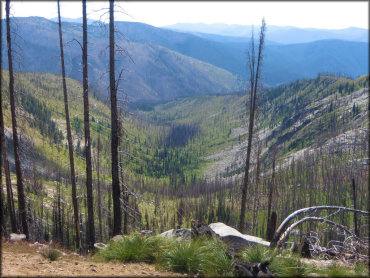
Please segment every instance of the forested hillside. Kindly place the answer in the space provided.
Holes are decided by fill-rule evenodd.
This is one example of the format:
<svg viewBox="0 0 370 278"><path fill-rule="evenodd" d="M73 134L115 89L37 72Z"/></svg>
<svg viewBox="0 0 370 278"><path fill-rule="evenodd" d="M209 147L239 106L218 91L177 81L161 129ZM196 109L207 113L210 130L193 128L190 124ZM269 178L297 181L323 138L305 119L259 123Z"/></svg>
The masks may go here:
<svg viewBox="0 0 370 278"><path fill-rule="evenodd" d="M121 48L120 55L117 56L117 66L125 68L125 90L132 101L169 100L190 95L231 93L243 88L247 74L245 50L250 46L248 40L237 41L221 36L217 39L178 32L141 23L129 22L116 22L117 31L125 36L117 35L117 41ZM321 72L330 72L339 73L355 78L368 72L368 44L364 42L337 40L323 40L304 43L284 45L269 43L268 33L264 57L264 76L263 83L267 86L273 86L303 78L312 78ZM59 63L58 52L57 23L40 17L13 18L18 35L14 38L18 46L17 53L22 57L20 65L16 70L56 73L60 74L59 67L53 66ZM88 38L95 42L89 46L89 72L91 86L95 86L101 95L106 96L108 80L105 74L108 64L107 42L108 36L106 25L96 22L89 25ZM82 36L80 24L73 22L62 22L63 30L66 46L66 72L69 77L80 80L81 49L76 40L81 41ZM6 70L5 24L3 24L3 54L4 67Z"/></svg>
<svg viewBox="0 0 370 278"><path fill-rule="evenodd" d="M243 158L247 133L245 111L247 95L226 95L218 96L206 95L183 98L159 105L131 104L132 117L125 113L123 120L124 134L122 160L128 188L138 196L130 198L130 204L138 210L130 215L130 230L137 226L162 231L178 224L188 226L192 217L200 218L208 222L222 221L235 226L238 215L238 198L240 174L243 168ZM276 188L279 199L274 199L273 209L280 212L277 218L282 219L292 210L302 206L326 203L349 205L350 199L336 199L330 190L348 190L347 184L354 176L360 191L359 207L365 210L368 193L366 189L367 141L368 134L367 127L368 76L364 76L356 80L331 76L319 76L313 79L300 81L266 90L259 101L256 144L261 146L262 179L260 188L251 187L251 193L257 190L264 196L271 174L271 150L276 146L279 169L277 173L279 182ZM61 193L66 220L70 218L70 190L68 184L68 154L64 129L64 117L60 77L52 74L26 73L17 75L16 85L18 100L21 105L22 154L26 177L27 199L34 217L43 217L53 224L53 211L57 210L56 197ZM103 227L110 227L109 143L110 137L109 107L92 97L91 102L91 121L94 170L94 180L96 185L98 170L100 175L100 184L103 195L99 208L103 208ZM78 195L84 197L84 146L82 138L83 124L81 110L82 101L80 97L81 84L69 78L67 85L71 95L71 114L78 181ZM266 200L261 198L255 208L259 211L249 233L262 236L266 228L264 220ZM11 155L12 145L7 99L5 99L5 114L8 151ZM308 200L298 190L308 190L314 185L318 195L311 194ZM98 136L100 141L100 169L96 169ZM109 237L109 229L102 229L102 239ZM299 185L294 199L289 188ZM40 215L40 202L45 205L44 217ZM58 233L52 226L44 229L50 233ZM64 238L72 236L73 232L63 231ZM34 229L43 224L34 221ZM154 197L155 203L147 202ZM223 198L228 193L231 199ZM4 79L6 84L7 76L5 71ZM338 171L343 175L339 180ZM315 182L308 179L315 177ZM182 214L173 213L180 210ZM5 86L5 97L8 92ZM316 177L308 173L316 173Z"/></svg>

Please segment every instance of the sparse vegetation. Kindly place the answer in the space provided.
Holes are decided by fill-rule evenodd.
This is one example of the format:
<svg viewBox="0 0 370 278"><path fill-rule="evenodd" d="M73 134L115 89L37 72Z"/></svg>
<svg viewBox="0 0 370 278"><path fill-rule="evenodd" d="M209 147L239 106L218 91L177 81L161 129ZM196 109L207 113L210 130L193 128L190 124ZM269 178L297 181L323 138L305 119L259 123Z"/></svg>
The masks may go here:
<svg viewBox="0 0 370 278"><path fill-rule="evenodd" d="M62 253L58 250L53 248L49 248L47 249L43 252L43 256L46 258L47 258L51 261L55 261L59 259L62 255Z"/></svg>

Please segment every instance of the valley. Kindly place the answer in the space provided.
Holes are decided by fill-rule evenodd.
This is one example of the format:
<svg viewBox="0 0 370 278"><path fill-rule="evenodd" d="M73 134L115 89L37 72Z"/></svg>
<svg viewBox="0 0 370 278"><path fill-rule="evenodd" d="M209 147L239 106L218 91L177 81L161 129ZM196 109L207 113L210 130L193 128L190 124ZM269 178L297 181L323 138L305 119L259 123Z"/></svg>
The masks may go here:
<svg viewBox="0 0 370 278"><path fill-rule="evenodd" d="M27 275L56 273L110 275L122 268L119 263L129 263L121 274L140 276L159 275L234 276L245 267L278 276L312 275L337 276L336 270L343 268L343 273L364 273L368 262L369 198L369 98L368 45L363 28L351 28L332 30L268 25L265 39L264 18L258 39L250 38L251 26L234 24L178 24L156 27L145 23L115 20L110 1L110 22L83 18L63 18L60 26L58 19L35 16L1 19L1 163L1 225L7 274L16 275L27 265ZM51 259L46 272L31 266L24 257L31 258L36 265ZM241 235L223 235L211 227L223 225ZM34 250L31 242L47 244L44 253ZM15 235L23 233L28 240L13 243ZM85 271L70 265L74 255ZM11 56L8 28L12 30L13 62ZM65 63L65 73L65 89L60 65ZM310 253L311 263L306 263L303 252ZM11 266L14 258L19 262L14 273ZM330 266L322 260L331 260Z"/></svg>

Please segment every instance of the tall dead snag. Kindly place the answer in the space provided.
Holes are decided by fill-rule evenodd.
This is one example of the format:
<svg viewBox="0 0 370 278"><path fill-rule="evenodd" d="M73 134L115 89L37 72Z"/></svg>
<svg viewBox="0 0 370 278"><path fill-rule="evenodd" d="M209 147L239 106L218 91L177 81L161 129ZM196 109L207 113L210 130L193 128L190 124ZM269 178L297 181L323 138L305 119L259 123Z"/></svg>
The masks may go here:
<svg viewBox="0 0 370 278"><path fill-rule="evenodd" d="M97 161L96 165L97 176L97 180L98 206L98 214L99 234L99 241L101 242L103 241L102 234L102 213L101 194L100 174L100 153L101 147L100 134L98 134L97 151Z"/></svg>
<svg viewBox="0 0 370 278"><path fill-rule="evenodd" d="M110 5L109 12L110 16L109 31L109 43L110 63L109 67L110 79L110 89L111 111L111 153L112 159L111 163L112 167L112 186L113 208L114 219L113 222L113 235L121 234L122 219L120 203L120 194L119 173L118 148L119 144L118 123L117 95L117 89L115 79L115 51L114 47L115 43L114 32L114 0L109 0Z"/></svg>
<svg viewBox="0 0 370 278"><path fill-rule="evenodd" d="M248 63L250 74L250 103L249 110L250 112L249 119L248 142L246 160L244 175L244 181L242 187L242 194L241 207L239 227L239 231L243 233L245 229L245 221L246 201L249 182L249 176L250 162L253 133L254 121L256 106L256 97L262 64L262 52L264 43L265 31L265 21L263 18L260 33L258 53L257 62L255 56L254 37L253 30L252 33L251 44L251 48L248 52Z"/></svg>
<svg viewBox="0 0 370 278"><path fill-rule="evenodd" d="M10 27L10 14L9 16L10 8L10 0L6 0L6 18L7 40L8 55L9 77L9 93L11 110L12 122L13 140L14 152L14 156L16 171L17 180L18 202L18 207L21 220L22 231L26 236L27 239L29 239L29 233L27 219L27 215L25 203L25 199L23 179L19 153L19 145L17 129L16 111L15 102L14 77L13 69L12 52L11 36Z"/></svg>
<svg viewBox="0 0 370 278"><path fill-rule="evenodd" d="M80 239L79 215L78 210L78 204L76 195L76 187L75 172L74 161L73 144L71 130L69 114L69 109L67 89L66 83L65 72L64 54L63 47L62 29L61 25L60 8L60 0L57 1L58 9L58 19L59 29L60 49L60 53L62 73L62 77L64 100L66 122L67 138L69 151L70 169L70 177L72 189L72 200L74 212L74 220L76 240L76 249L79 250L81 246Z"/></svg>
<svg viewBox="0 0 370 278"><path fill-rule="evenodd" d="M83 91L84 113L84 131L85 135L86 163L86 176L87 198L88 224L88 245L90 250L93 250L95 239L94 217L93 206L92 176L92 170L91 147L90 133L89 118L89 110L88 87L88 74L87 51L87 27L86 4L86 0L82 0L83 8L83 47L82 51L83 53L82 57L83 67Z"/></svg>
<svg viewBox="0 0 370 278"><path fill-rule="evenodd" d="M357 199L355 179L353 177L352 179L352 183L353 199L353 207L356 211L357 207ZM356 235L359 236L359 233L357 221L357 215L355 212L354 217L354 230Z"/></svg>
<svg viewBox="0 0 370 278"><path fill-rule="evenodd" d="M272 171L272 176L271 180L269 184L268 199L268 204L267 223L267 232L266 236L267 240L271 240L275 229L276 227L276 214L275 212L271 213L272 204L272 200L273 190L275 186L275 175L276 155L276 147L274 146L273 152ZM273 217L271 216L274 215Z"/></svg>

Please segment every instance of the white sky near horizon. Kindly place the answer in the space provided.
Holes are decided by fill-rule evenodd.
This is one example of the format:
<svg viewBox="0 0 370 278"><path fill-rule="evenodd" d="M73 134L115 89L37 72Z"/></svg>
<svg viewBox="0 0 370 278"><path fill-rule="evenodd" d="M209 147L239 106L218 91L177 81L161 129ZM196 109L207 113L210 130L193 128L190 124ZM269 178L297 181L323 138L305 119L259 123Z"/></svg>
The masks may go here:
<svg viewBox="0 0 370 278"><path fill-rule="evenodd" d="M287 26L292 26L304 28L338 29L356 27L368 29L369 23L369 1L311 2L302 1L291 2L275 1L271 2L263 1L187 1L116 1L126 14L117 12L114 18L118 21L133 21L145 23L159 27L179 23L218 23L248 25L259 25L263 16L268 25ZM56 1L21 1L11 1L12 15L17 17L38 16L48 18L57 17L57 8ZM61 1L61 16L68 18L82 18L82 6L81 1ZM109 1L87 1L87 8L88 18L99 19L104 10L99 10L108 7ZM1 1L2 17L5 18L5 1Z"/></svg>

